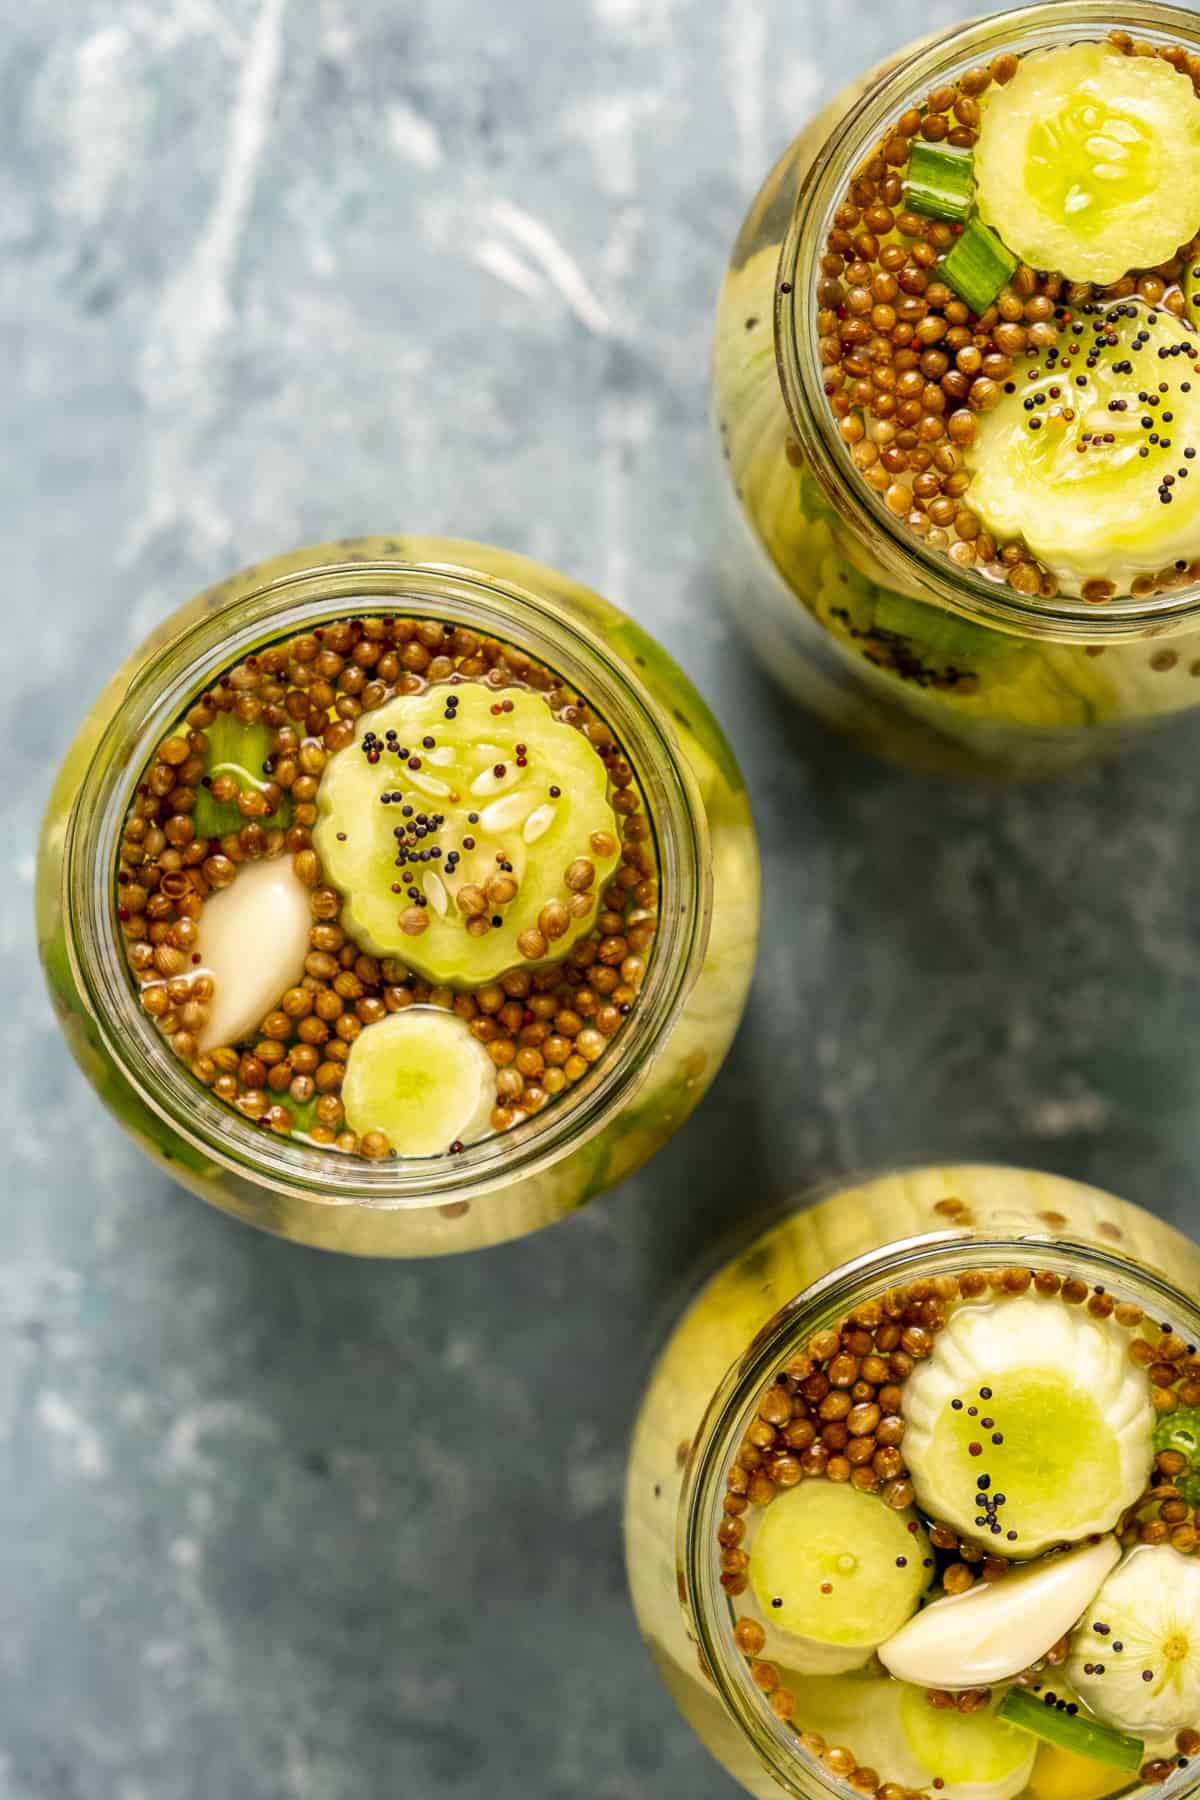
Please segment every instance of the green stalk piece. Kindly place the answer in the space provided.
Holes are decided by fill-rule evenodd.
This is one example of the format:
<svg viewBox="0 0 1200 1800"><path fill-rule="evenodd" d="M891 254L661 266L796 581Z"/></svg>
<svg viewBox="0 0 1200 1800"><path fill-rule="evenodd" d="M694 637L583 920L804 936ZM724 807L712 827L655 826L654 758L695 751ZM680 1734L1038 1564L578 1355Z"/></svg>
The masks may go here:
<svg viewBox="0 0 1200 1800"><path fill-rule="evenodd" d="M904 189L904 202L910 210L921 215L948 221L966 221L972 208L974 191L973 158L970 151L953 146L916 140L912 147Z"/></svg>
<svg viewBox="0 0 1200 1800"><path fill-rule="evenodd" d="M262 766L271 752L271 732L261 721L246 724L231 713L217 713L205 733L208 739L205 775L210 780L221 773L233 775L240 789L264 789L268 779ZM193 819L198 837L215 838L237 832L250 821L240 811L235 801L217 801L202 783L197 789ZM265 830L286 829L290 821L290 804L285 794L274 813L257 821Z"/></svg>
<svg viewBox="0 0 1200 1800"><path fill-rule="evenodd" d="M1005 1695L998 1708L998 1715L1011 1723L1068 1751L1131 1773L1140 1769L1145 1753L1144 1740L1102 1724L1078 1712L1061 1709L1046 1696L1040 1698L1025 1689L1014 1687Z"/></svg>
<svg viewBox="0 0 1200 1800"><path fill-rule="evenodd" d="M971 219L940 265L944 279L976 314L983 314L995 300L1017 268L1018 258L1011 253L992 230L977 217Z"/></svg>

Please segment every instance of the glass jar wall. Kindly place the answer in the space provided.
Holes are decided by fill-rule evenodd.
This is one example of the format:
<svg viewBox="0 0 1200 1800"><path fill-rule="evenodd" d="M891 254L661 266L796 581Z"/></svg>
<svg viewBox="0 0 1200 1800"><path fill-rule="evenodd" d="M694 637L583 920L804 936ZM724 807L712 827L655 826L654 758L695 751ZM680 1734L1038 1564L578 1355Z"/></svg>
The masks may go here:
<svg viewBox="0 0 1200 1800"><path fill-rule="evenodd" d="M511 553L454 540L373 538L317 547L245 571L180 608L133 654L95 702L65 759L44 822L36 887L39 939L51 995L70 1048L99 1095L147 1152L185 1186L232 1214L283 1236L360 1255L407 1256L468 1249L510 1238L556 1220L635 1171L682 1123L714 1078L739 1022L750 982L757 939L759 878L755 836L745 788L719 727L677 666L632 620L568 578ZM586 699L614 732L637 774L667 902L637 1001L609 1050L577 1085L536 1116L448 1155L369 1161L263 1131L216 1100L170 1051L141 1007L124 961L113 882L121 826L136 783L165 734L220 673L264 645L352 614L410 615L473 630L534 656Z"/></svg>

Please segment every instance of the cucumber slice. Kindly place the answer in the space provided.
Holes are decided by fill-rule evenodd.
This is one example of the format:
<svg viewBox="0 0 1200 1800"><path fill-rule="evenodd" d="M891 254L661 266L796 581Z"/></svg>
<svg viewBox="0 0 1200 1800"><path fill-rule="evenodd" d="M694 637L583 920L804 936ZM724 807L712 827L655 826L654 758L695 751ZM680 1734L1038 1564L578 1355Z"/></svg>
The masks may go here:
<svg viewBox="0 0 1200 1800"><path fill-rule="evenodd" d="M260 721L245 723L234 714L218 712L204 732L208 740L205 775L208 781L221 774L232 775L241 789L264 790L269 779L264 768L272 748L270 729ZM193 819L197 836L208 838L220 837L239 830L249 822L234 801L218 801L202 782L197 788ZM290 821L290 807L285 794L273 813L256 821L266 829L285 829Z"/></svg>
<svg viewBox="0 0 1200 1800"><path fill-rule="evenodd" d="M1111 284L1131 269L1164 263L1194 234L1200 219L1200 106L1189 77L1156 57L1125 56L1106 43L1084 42L1026 55L1012 81L987 90L974 158L978 210L1013 252L1032 267L1056 271L1071 281Z"/></svg>
<svg viewBox="0 0 1200 1800"><path fill-rule="evenodd" d="M361 1137L372 1130L383 1132L399 1156L429 1156L447 1152L453 1143L465 1144L486 1134L495 1100L495 1069L486 1051L457 1014L434 1007L415 1007L392 1015L363 1031L350 1047L341 1094L349 1128Z"/></svg>
<svg viewBox="0 0 1200 1800"><path fill-rule="evenodd" d="M312 922L309 892L294 874L290 857L244 862L231 886L208 895L199 917L193 974L210 974L215 986L206 1022L196 1037L202 1054L220 1046L237 1045L250 1036L288 988L300 981L309 949Z"/></svg>
<svg viewBox="0 0 1200 1800"><path fill-rule="evenodd" d="M800 1678L788 1682L796 1696L795 1727L820 1732L830 1745L846 1745L860 1763L877 1771L881 1782L926 1792L938 1780L937 1800L1011 1800L1025 1786L1037 1752L1037 1742L998 1716L995 1704L970 1715L931 1707L924 1690L896 1681L868 1677Z"/></svg>
<svg viewBox="0 0 1200 1800"><path fill-rule="evenodd" d="M318 819L312 835L328 878L345 897L344 924L375 955L396 955L433 984L483 983L517 964L561 957L595 924L595 899L619 863L619 841L604 762L585 734L556 718L545 700L535 692L463 683L399 697L362 718L356 741L329 759L317 795Z"/></svg>
<svg viewBox="0 0 1200 1800"><path fill-rule="evenodd" d="M1066 1672L1079 1695L1100 1718L1125 1730L1154 1735L1196 1726L1200 1718L1200 1563L1167 1545L1140 1545L1131 1550L1102 1587L1073 1636Z"/></svg>
<svg viewBox="0 0 1200 1800"><path fill-rule="evenodd" d="M961 1794L970 1787L990 1794L1019 1792L1027 1778L1037 1751L1026 1735L1001 1715L996 1702L976 1713L963 1714L953 1709L937 1709L930 1705L925 1690L902 1683L899 1719L909 1748L931 1778L940 1779L946 1789L956 1789Z"/></svg>
<svg viewBox="0 0 1200 1800"><path fill-rule="evenodd" d="M1064 587L1079 586L1090 579L1108 579L1124 592L1139 574L1153 574L1193 555L1200 530L1200 474L1193 462L1200 440L1200 339L1184 321L1130 299L1089 317L1085 337L1064 329L1056 359L1024 364L1013 392L980 419L968 459L970 505L1000 542L1021 537Z"/></svg>
<svg viewBox="0 0 1200 1800"><path fill-rule="evenodd" d="M1046 1696L1036 1696L1025 1689L1013 1688L1006 1694L999 1707L1000 1716L1020 1728L1079 1756L1132 1773L1140 1768L1145 1749L1142 1739L1113 1729L1077 1711L1061 1710Z"/></svg>
<svg viewBox="0 0 1200 1800"><path fill-rule="evenodd" d="M924 1607L889 1641L879 1646L879 1659L890 1672L904 1680L939 1689L985 1686L1009 1679L1035 1663L1074 1626L1122 1555L1116 1538L1109 1536L1060 1555L1042 1558L996 1583L981 1583L960 1594L947 1596Z"/></svg>
<svg viewBox="0 0 1200 1800"><path fill-rule="evenodd" d="M1056 1544L1107 1531L1144 1490L1151 1463L1154 1417L1147 1374L1130 1361L1122 1328L1057 1299L1030 1294L990 1305L960 1307L904 1384L905 1456L923 1510L1012 1558L1029 1557Z"/></svg>
<svg viewBox="0 0 1200 1800"><path fill-rule="evenodd" d="M924 1563L932 1555L912 1513L896 1512L878 1497L843 1484L813 1478L777 1496L760 1520L750 1552L750 1581L763 1614L777 1629L818 1645L866 1650L893 1635L915 1610L931 1573Z"/></svg>

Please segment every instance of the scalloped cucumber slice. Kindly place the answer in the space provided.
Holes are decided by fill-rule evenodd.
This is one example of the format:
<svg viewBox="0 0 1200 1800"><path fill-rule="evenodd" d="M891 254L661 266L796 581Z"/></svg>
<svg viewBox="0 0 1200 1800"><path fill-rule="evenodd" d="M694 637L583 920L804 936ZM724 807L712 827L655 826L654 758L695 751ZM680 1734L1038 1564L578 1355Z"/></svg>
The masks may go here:
<svg viewBox="0 0 1200 1800"><path fill-rule="evenodd" d="M1192 559L1200 541L1200 473L1192 464L1200 439L1200 339L1188 325L1167 312L1130 299L1088 319L1086 339L1066 331L1059 337L1060 358L1051 372L1028 358L1018 367L1015 391L981 419L966 459L971 473L969 504L1000 542L1021 537L1064 587L1077 588L1090 579L1109 580L1125 593L1134 579ZM1067 356L1071 343L1087 347Z"/></svg>
<svg viewBox="0 0 1200 1800"><path fill-rule="evenodd" d="M881 1498L850 1486L813 1478L775 1497L757 1527L750 1553L750 1581L765 1618L781 1631L823 1646L866 1650L891 1636L913 1615L930 1576L924 1560L931 1555L923 1532L908 1528L917 1521L912 1513L892 1510Z"/></svg>
<svg viewBox="0 0 1200 1800"><path fill-rule="evenodd" d="M965 1714L953 1709L936 1709L930 1705L925 1690L903 1682L899 1708L900 1722L909 1748L928 1774L928 1779L940 1779L946 1789L957 1789L960 1795L971 1789L994 1796L1017 1793L1027 1780L1037 1749L1027 1734L997 1715L998 1701L975 1713Z"/></svg>
<svg viewBox="0 0 1200 1800"><path fill-rule="evenodd" d="M262 721L246 723L232 713L218 712L204 732L208 740L205 774L209 780L222 773L232 775L242 789L264 790L269 779L263 767L271 753L271 732ZM214 838L238 831L249 822L234 801L219 802L202 783L197 787L193 820L198 837ZM285 794L275 811L257 822L265 829L285 829L290 821L290 805Z"/></svg>
<svg viewBox="0 0 1200 1800"><path fill-rule="evenodd" d="M1125 56L1107 43L1083 42L1025 55L1011 82L987 90L974 160L978 211L1012 251L1033 267L1057 272L1072 281L1111 284L1133 268L1153 267L1170 259L1200 225L1200 104L1189 78L1156 57Z"/></svg>
<svg viewBox="0 0 1200 1800"><path fill-rule="evenodd" d="M434 984L480 984L521 963L561 958L595 923L597 897L619 862L619 839L605 762L584 733L555 717L545 699L532 691L464 683L399 697L363 717L355 741L330 759L318 790L314 841L328 878L344 895L346 927L377 955L395 955Z"/></svg>
<svg viewBox="0 0 1200 1800"><path fill-rule="evenodd" d="M1123 1730L1153 1736L1200 1724L1200 1562L1166 1544L1135 1546L1107 1579L1072 1637L1067 1672L1074 1688L1099 1718Z"/></svg>
<svg viewBox="0 0 1200 1800"><path fill-rule="evenodd" d="M459 1015L434 1007L417 1007L395 1013L362 1031L350 1047L341 1094L348 1124L360 1137L370 1131L382 1131L399 1156L429 1156L445 1153L455 1141L465 1144L486 1134L495 1100L495 1068L486 1051Z"/></svg>
<svg viewBox="0 0 1200 1800"><path fill-rule="evenodd" d="M1029 1295L989 1305L959 1307L904 1385L905 1454L919 1502L930 1515L1014 1558L1030 1557L1054 1545L1110 1530L1123 1511L1143 1493L1152 1461L1154 1419L1148 1376L1128 1358L1126 1334L1117 1326L1055 1298Z"/></svg>

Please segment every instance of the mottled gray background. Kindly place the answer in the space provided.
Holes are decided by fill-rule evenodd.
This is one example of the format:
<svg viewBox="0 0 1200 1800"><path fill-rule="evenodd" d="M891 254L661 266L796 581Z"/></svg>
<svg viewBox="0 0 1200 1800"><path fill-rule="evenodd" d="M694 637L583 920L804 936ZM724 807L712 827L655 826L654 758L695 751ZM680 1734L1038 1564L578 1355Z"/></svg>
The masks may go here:
<svg viewBox="0 0 1200 1800"><path fill-rule="evenodd" d="M978 791L914 778L859 760L789 713L729 638L696 548L709 322L724 253L757 180L815 101L888 45L967 13L969 4L742 0L7 0L0 32L0 335L9 870L2 889L10 1187L0 1217L0 1791L3 1800L728 1800L734 1790L676 1718L642 1654L624 1595L617 1508L624 1446L651 1340L680 1274L728 1219L832 1167L933 1154L1016 1157L1084 1176L1195 1224L1200 1084L1200 730L1187 728L1121 766L1043 791ZM35 825L58 753L85 699L160 613L236 566L306 540L400 528L505 541L576 573L645 619L710 695L750 773L766 850L766 943L752 1008L730 1064L700 1115L640 1179L568 1225L498 1252L412 1267L343 1263L255 1236L182 1195L141 1162L68 1063L40 988L29 927Z"/></svg>

